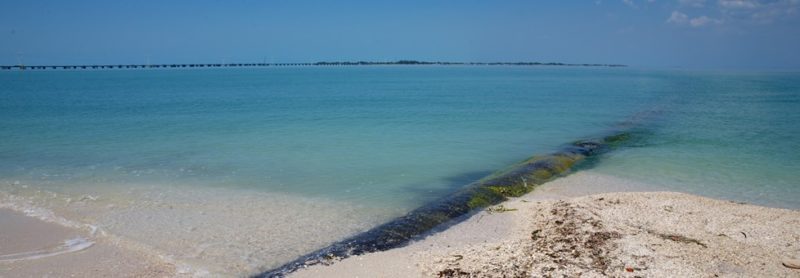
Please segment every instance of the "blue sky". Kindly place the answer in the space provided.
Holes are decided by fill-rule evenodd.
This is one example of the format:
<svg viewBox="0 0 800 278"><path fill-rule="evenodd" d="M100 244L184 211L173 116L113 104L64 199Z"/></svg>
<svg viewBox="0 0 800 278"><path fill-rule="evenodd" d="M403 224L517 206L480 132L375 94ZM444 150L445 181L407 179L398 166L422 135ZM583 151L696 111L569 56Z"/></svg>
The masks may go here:
<svg viewBox="0 0 800 278"><path fill-rule="evenodd" d="M0 5L0 64L16 64L19 59L26 64L75 64L160 63L225 62L305 62L343 60L369 60L380 61L404 59L454 61L528 61L582 63L620 63L643 67L680 68L800 69L800 0L611 0L577 1L348 1L68 1L4 0Z"/></svg>

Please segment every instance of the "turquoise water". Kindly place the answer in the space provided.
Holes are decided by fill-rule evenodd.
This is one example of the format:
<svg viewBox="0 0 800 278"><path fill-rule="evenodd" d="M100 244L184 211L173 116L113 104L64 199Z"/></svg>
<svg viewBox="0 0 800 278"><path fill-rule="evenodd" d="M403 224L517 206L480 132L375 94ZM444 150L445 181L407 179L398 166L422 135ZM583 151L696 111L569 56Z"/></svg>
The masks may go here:
<svg viewBox="0 0 800 278"><path fill-rule="evenodd" d="M800 73L762 73L663 71L616 68L377 66L373 67L303 67L240 69L60 71L0 72L0 179L50 188L113 185L118 186L187 184L226 188L243 188L333 199L409 210L533 154L551 152L567 142L600 133L642 111L658 111L659 118L646 120L634 144L606 156L595 167L594 171L650 182L670 189L782 207L800 208L800 158L793 152L800 148Z"/></svg>
<svg viewBox="0 0 800 278"><path fill-rule="evenodd" d="M666 190L674 190L777 207L800 209L800 157L795 153L800 147L800 73L695 72L674 72L661 77L673 79L674 83L664 91L675 96L665 108L664 117L650 129L639 147L623 149L610 154L595 170L613 175L647 182L662 186Z"/></svg>

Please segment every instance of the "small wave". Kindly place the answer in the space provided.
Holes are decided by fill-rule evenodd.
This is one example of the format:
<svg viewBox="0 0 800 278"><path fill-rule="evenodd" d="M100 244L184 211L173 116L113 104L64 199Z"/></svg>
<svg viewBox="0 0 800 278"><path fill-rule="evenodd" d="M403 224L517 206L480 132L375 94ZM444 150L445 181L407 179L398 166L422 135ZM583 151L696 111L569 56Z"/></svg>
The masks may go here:
<svg viewBox="0 0 800 278"><path fill-rule="evenodd" d="M5 255L0 255L0 262L6 262L37 259L59 255L84 250L92 246L95 243L84 238L79 237L63 241L65 242L58 246L32 251L18 253Z"/></svg>

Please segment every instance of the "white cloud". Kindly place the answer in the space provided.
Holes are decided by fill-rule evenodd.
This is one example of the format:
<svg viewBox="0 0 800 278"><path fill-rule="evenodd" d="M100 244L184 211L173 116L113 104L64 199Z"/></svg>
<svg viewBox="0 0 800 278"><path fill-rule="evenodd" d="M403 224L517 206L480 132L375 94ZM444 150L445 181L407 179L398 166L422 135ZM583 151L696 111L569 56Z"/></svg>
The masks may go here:
<svg viewBox="0 0 800 278"><path fill-rule="evenodd" d="M732 25L745 24L767 24L775 21L784 20L796 17L800 12L800 0L716 0L716 5L710 4L708 0L676 0L678 9L672 12L667 22L672 24L697 27L722 24L723 23ZM687 11L702 11L705 15L694 17L686 14ZM634 3L633 0L622 0L628 3Z"/></svg>
<svg viewBox="0 0 800 278"><path fill-rule="evenodd" d="M670 17L669 17L667 21L668 23L672 23L680 25L687 23L689 19L687 15L678 11L673 11Z"/></svg>
<svg viewBox="0 0 800 278"><path fill-rule="evenodd" d="M778 20L795 16L800 8L800 0L718 0L718 4L721 14L728 18L740 21L748 21L758 23L769 23Z"/></svg>
<svg viewBox="0 0 800 278"><path fill-rule="evenodd" d="M622 0L623 3L633 8L638 8L638 5L637 5L635 0ZM646 1L641 1L643 2L652 3L656 1L654 0L644 0Z"/></svg>
<svg viewBox="0 0 800 278"><path fill-rule="evenodd" d="M759 6L759 5L758 1L754 0L719 0L718 3L722 8L731 9L753 9Z"/></svg>
<svg viewBox="0 0 800 278"><path fill-rule="evenodd" d="M719 24L723 22L722 20L709 17L704 15L702 16L691 18L688 15L678 11L673 11L671 15L667 20L667 23L671 23L677 25L683 26L700 27L708 25Z"/></svg>
<svg viewBox="0 0 800 278"><path fill-rule="evenodd" d="M689 24L694 27L699 27L704 26L710 24L721 24L722 22L721 20L707 17L708 16L701 16L699 17L693 18L689 20Z"/></svg>
<svg viewBox="0 0 800 278"><path fill-rule="evenodd" d="M682 6L688 6L700 8L705 6L705 4L706 0L678 0L679 4Z"/></svg>

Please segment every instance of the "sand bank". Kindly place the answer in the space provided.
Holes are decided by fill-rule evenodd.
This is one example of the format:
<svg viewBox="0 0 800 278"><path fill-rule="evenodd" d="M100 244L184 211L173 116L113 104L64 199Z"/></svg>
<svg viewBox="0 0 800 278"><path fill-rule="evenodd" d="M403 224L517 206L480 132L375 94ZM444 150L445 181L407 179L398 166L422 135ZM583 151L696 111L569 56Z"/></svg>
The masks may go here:
<svg viewBox="0 0 800 278"><path fill-rule="evenodd" d="M483 211L448 229L402 248L345 259L328 266L313 266L295 273L293 277L495 277L511 276L560 277L564 275L594 277L611 276L634 277L799 277L800 271L783 265L787 260L800 258L800 211L762 207L671 192L605 193L579 197L573 196L607 190L648 190L652 187L589 172L582 172L549 183L529 194Z"/></svg>

